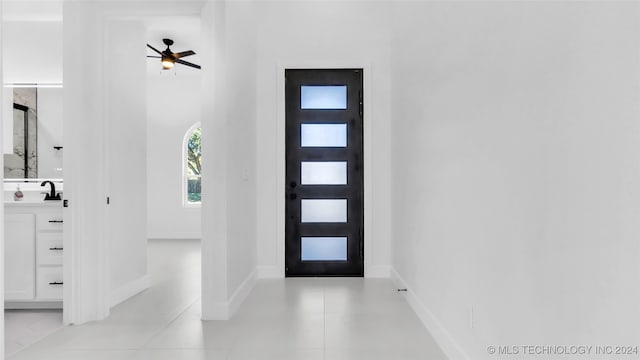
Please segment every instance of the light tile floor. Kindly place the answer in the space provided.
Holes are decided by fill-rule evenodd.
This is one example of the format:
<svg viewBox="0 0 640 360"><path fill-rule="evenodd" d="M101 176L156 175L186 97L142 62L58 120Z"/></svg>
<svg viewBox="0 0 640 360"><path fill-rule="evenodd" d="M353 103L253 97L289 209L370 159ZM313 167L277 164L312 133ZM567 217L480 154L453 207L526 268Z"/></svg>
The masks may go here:
<svg viewBox="0 0 640 360"><path fill-rule="evenodd" d="M9 355L21 350L27 346L36 342L51 333L62 327L62 310L52 310L46 309L44 310L5 310L4 314L5 318L5 354Z"/></svg>
<svg viewBox="0 0 640 360"><path fill-rule="evenodd" d="M54 360L70 359L147 360L182 359L186 360L297 359L367 360L384 359L403 360L446 359L440 349L390 281L381 279L343 278L328 278L260 280L233 319L228 321L201 321L199 292L200 276L199 243L195 241L149 241L149 272L153 279L151 288L113 309L112 314L107 320L80 326L65 327L32 346L10 357L11 360Z"/></svg>

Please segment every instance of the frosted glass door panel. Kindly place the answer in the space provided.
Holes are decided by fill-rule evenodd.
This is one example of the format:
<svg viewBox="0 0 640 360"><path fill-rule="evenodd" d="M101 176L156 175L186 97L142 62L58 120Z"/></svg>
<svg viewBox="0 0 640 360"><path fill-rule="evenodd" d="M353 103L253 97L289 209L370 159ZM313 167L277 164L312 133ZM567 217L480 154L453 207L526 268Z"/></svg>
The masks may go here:
<svg viewBox="0 0 640 360"><path fill-rule="evenodd" d="M346 84L341 86L301 86L301 109L347 109L347 88Z"/></svg>
<svg viewBox="0 0 640 360"><path fill-rule="evenodd" d="M347 237L301 237L301 261L347 261Z"/></svg>
<svg viewBox="0 0 640 360"><path fill-rule="evenodd" d="M301 199L301 222L306 223L347 223L347 199Z"/></svg>
<svg viewBox="0 0 640 360"><path fill-rule="evenodd" d="M301 147L347 147L347 124L302 124L301 126Z"/></svg>
<svg viewBox="0 0 640 360"><path fill-rule="evenodd" d="M306 185L347 185L347 162L301 162L301 184Z"/></svg>

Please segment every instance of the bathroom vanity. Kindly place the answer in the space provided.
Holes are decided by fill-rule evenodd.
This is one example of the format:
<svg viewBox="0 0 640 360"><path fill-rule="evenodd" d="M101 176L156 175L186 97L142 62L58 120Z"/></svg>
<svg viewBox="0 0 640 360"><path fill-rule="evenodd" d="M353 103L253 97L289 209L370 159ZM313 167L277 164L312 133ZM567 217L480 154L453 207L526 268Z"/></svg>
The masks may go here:
<svg viewBox="0 0 640 360"><path fill-rule="evenodd" d="M5 308L61 308L63 296L63 209L59 194L63 190L62 173L63 148L62 144L62 88L14 86L13 91L3 91L3 104L8 104L1 110L6 118L2 128L4 165L4 180L3 187L5 218L3 227L5 238ZM54 197L58 200L47 200Z"/></svg>
<svg viewBox="0 0 640 360"><path fill-rule="evenodd" d="M5 198L5 308L11 309L26 308L61 308L63 295L63 232L62 201L46 201L28 196L22 201L12 201Z"/></svg>

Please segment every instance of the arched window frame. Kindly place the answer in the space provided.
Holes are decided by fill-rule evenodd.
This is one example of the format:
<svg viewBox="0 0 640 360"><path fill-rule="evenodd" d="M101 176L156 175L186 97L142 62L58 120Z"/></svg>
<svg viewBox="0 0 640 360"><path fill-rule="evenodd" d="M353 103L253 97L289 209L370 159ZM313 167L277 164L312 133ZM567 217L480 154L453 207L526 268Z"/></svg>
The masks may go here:
<svg viewBox="0 0 640 360"><path fill-rule="evenodd" d="M188 181L190 177L194 177L188 174L188 143L194 131L201 127L201 123L199 122L193 125L188 129L183 138L182 145L182 174L182 185L181 189L182 193L182 199L183 207L188 208L201 208L201 202L190 202L188 195ZM197 177L201 178L201 174L196 176Z"/></svg>

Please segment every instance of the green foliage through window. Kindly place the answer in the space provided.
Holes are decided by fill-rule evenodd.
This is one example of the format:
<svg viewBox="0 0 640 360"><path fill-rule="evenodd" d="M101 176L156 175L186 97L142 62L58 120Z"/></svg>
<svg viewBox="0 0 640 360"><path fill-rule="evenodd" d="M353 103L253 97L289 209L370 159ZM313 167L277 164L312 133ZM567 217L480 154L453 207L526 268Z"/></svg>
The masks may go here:
<svg viewBox="0 0 640 360"><path fill-rule="evenodd" d="M187 159L187 199L188 203L199 203L201 200L201 128L197 128L192 132L187 144L187 152L188 150Z"/></svg>

